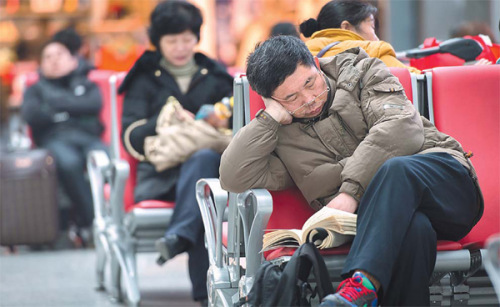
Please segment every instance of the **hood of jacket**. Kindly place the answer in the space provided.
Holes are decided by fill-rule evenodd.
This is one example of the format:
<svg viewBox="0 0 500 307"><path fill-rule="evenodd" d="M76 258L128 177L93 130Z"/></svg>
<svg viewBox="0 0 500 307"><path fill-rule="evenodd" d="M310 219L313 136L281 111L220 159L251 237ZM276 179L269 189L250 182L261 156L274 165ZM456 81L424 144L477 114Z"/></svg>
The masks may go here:
<svg viewBox="0 0 500 307"><path fill-rule="evenodd" d="M120 94L126 92L130 85L136 77L141 75L158 69L160 60L162 56L160 52L156 51L146 50L141 56L135 63L126 76L118 91ZM214 61L201 53L194 53L194 59L197 65L200 67L206 68L214 74L219 75L223 75L228 77L232 79L230 76L222 66L222 65Z"/></svg>

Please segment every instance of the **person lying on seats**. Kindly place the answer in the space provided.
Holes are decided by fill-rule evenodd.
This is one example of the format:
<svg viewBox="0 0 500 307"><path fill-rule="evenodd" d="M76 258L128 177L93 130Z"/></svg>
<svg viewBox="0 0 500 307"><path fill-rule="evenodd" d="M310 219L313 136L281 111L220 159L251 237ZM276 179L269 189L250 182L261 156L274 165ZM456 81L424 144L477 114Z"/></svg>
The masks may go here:
<svg viewBox="0 0 500 307"><path fill-rule="evenodd" d="M263 97L266 107L257 113L256 118L238 132L222 156L220 171L221 184L224 189L239 193L251 188L284 189L295 184L316 211L325 206L358 213L357 232L342 272L345 279L335 294L328 295L323 302L323 306L382 305L398 306L407 305L429 305L429 281L435 264L437 240L459 240L467 234L482 216L483 202L474 169L459 143L451 137L440 132L426 119L420 116L406 97L400 83L379 59L370 57L358 46L332 57L315 60L303 42L291 36L279 36L271 38L257 46L247 60L247 77L253 90Z"/></svg>
<svg viewBox="0 0 500 307"><path fill-rule="evenodd" d="M122 120L122 127L124 143L128 152L140 161L137 167L137 184L134 191L135 202L151 199L176 202L172 219L164 237L156 240L156 248L160 253L162 263L186 251L189 255L189 271L193 289L193 299L205 305L207 298L207 272L209 265L208 255L204 242L204 231L202 217L195 197L195 184L201 178L217 178L221 155L214 150L202 149L197 151L181 164L158 172L145 155L145 138L157 135L156 128L159 115L168 98L173 95L185 110L195 115L204 104L214 104L223 98L232 96L233 79L220 64L195 50L200 38L200 30L203 20L200 10L190 3L183 1L169 1L159 3L152 12L150 18L149 37L156 50L145 52L136 62L125 78L118 92L125 93Z"/></svg>

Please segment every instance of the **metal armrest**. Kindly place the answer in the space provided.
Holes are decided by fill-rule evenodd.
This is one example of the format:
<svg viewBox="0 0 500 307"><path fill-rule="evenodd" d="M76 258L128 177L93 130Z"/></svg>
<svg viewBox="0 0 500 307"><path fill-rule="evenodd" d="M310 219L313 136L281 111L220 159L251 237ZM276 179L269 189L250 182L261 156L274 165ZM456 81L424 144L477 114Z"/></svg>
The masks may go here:
<svg viewBox="0 0 500 307"><path fill-rule="evenodd" d="M196 189L196 196L203 220L207 242L207 247L209 255L210 264L222 269L222 225L224 216L224 212L227 206L228 196L228 192L221 188L219 179L201 179L197 182Z"/></svg>
<svg viewBox="0 0 500 307"><path fill-rule="evenodd" d="M498 298L500 299L500 236L498 234L488 239L487 244L487 248L484 257L484 265L487 272L491 280Z"/></svg>
<svg viewBox="0 0 500 307"><path fill-rule="evenodd" d="M109 176L109 171L111 167L111 164L107 154L101 150L93 150L88 154L87 159L87 170L89 177L90 182L93 201L94 209L94 213L95 219L97 223L101 223L106 216L104 190L104 186Z"/></svg>
<svg viewBox="0 0 500 307"><path fill-rule="evenodd" d="M248 283L255 275L262 261L262 254L261 254L264 231L266 228L273 208L271 195L266 189L252 189L239 194L238 193L237 200L238 208L242 222L245 246L246 264L246 277Z"/></svg>
<svg viewBox="0 0 500 307"><path fill-rule="evenodd" d="M119 159L113 159L112 163L110 179L111 191L110 195L111 213L112 219L115 225L122 225L124 217L124 193L126 181L129 175L129 164L125 160Z"/></svg>

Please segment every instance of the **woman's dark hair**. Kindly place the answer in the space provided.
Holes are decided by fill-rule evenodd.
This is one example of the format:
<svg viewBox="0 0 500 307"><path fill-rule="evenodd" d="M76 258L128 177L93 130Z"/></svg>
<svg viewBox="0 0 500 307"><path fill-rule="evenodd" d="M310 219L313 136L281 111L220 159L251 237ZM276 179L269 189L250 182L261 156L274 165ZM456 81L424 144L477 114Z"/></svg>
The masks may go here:
<svg viewBox="0 0 500 307"><path fill-rule="evenodd" d="M377 12L377 8L370 4L369 3L357 0L333 0L324 5L318 15L317 19L311 18L301 23L300 28L301 33L306 37L310 37L314 32L330 28L340 28L343 21L347 21L356 28L360 23L371 15L375 16Z"/></svg>
<svg viewBox="0 0 500 307"><path fill-rule="evenodd" d="M148 32L151 43L159 50L159 42L162 36L169 34L178 34L188 30L194 33L199 41L200 37L200 29L203 22L203 18L199 9L195 6L185 1L170 0L168 1L159 3L152 12L150 18L150 25Z"/></svg>
<svg viewBox="0 0 500 307"><path fill-rule="evenodd" d="M260 95L267 98L271 97L276 88L282 84L286 78L294 73L298 65L311 66L315 66L314 58L304 43L297 37L286 35L271 37L271 38L257 45L255 49L249 56L247 60L247 67L246 72L249 83L253 89Z"/></svg>

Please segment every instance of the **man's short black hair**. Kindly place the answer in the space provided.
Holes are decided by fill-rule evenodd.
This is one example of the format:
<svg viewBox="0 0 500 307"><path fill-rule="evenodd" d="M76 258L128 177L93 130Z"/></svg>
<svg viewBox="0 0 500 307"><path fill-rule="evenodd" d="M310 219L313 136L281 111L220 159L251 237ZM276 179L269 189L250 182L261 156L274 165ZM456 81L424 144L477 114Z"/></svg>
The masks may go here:
<svg viewBox="0 0 500 307"><path fill-rule="evenodd" d="M298 38L291 36L275 36L257 45L255 49L249 56L247 60L247 68L246 72L249 83L253 89L260 95L267 98L271 97L276 89L283 83L286 78L294 73L298 65L311 66L315 66L314 58L304 43Z"/></svg>
<svg viewBox="0 0 500 307"><path fill-rule="evenodd" d="M151 43L159 50L159 42L162 36L170 34L178 34L188 30L194 33L199 41L200 39L200 29L203 22L203 18L200 10L195 6L185 1L168 0L168 1L159 3L152 12L150 18L151 23L148 32Z"/></svg>
<svg viewBox="0 0 500 307"><path fill-rule="evenodd" d="M54 34L52 38L48 43L55 42L59 43L66 47L70 52L72 55L76 55L80 49L82 45L82 39L80 35L72 28L68 28L61 30Z"/></svg>

